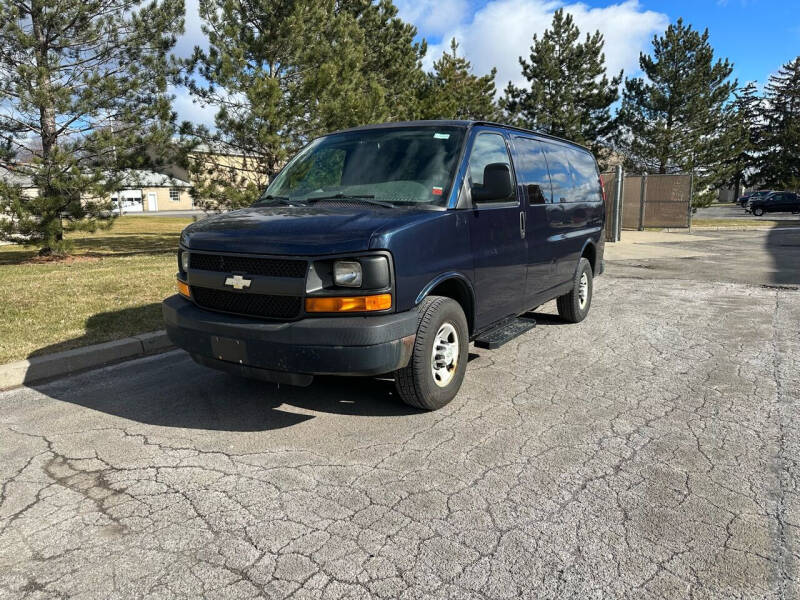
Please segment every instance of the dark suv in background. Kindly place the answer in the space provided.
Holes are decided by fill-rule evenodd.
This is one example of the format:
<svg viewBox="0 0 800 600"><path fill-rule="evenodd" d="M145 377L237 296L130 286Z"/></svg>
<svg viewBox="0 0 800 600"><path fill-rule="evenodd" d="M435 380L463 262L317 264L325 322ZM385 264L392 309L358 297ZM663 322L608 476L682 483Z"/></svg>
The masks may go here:
<svg viewBox="0 0 800 600"><path fill-rule="evenodd" d="M760 198L772 193L772 190L760 190L745 194L739 198L739 203L741 207L747 209L749 200Z"/></svg>
<svg viewBox="0 0 800 600"><path fill-rule="evenodd" d="M800 197L795 193L783 191L775 191L762 196L753 197L748 201L747 210L756 216L760 216L768 212L790 212L795 213L800 212Z"/></svg>
<svg viewBox="0 0 800 600"><path fill-rule="evenodd" d="M563 319L577 323L586 317L592 301L593 277L603 271L604 197L596 161L588 150L564 140L488 122L430 121L369 126L335 133L313 141L286 165L253 207L201 220L182 231L178 256L178 294L163 301L163 311L169 338L203 365L265 380L307 386L315 375L394 375L399 396L408 404L427 409L441 408L455 396L464 378L470 341L492 349L535 324L518 316L554 298Z"/></svg>

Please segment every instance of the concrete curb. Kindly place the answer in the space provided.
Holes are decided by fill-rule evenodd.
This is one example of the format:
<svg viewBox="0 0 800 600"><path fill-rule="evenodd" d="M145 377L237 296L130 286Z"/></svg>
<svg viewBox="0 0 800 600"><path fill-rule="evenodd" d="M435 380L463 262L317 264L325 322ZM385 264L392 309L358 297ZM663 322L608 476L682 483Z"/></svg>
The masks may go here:
<svg viewBox="0 0 800 600"><path fill-rule="evenodd" d="M166 332L162 330L138 335L104 343L79 348L0 365L0 390L45 380L112 363L170 350L173 346L167 337Z"/></svg>
<svg viewBox="0 0 800 600"><path fill-rule="evenodd" d="M690 229L684 228L664 228L662 231L669 233L688 232L719 231L770 231L778 229L784 230L793 229L800 229L800 225L791 225L787 226L780 226L776 227L770 226L694 226Z"/></svg>

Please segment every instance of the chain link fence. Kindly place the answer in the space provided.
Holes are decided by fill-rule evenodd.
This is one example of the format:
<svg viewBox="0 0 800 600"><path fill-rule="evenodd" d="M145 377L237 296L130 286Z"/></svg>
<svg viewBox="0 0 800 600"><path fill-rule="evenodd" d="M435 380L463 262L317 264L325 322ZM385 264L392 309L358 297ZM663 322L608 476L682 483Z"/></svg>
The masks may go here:
<svg viewBox="0 0 800 600"><path fill-rule="evenodd" d="M619 166L615 171L603 173L606 192L606 241L618 241L621 236L621 230L642 230L649 227L658 228L662 227L689 228L691 224L691 206L693 190L693 179L691 174L651 175L625 175Z"/></svg>

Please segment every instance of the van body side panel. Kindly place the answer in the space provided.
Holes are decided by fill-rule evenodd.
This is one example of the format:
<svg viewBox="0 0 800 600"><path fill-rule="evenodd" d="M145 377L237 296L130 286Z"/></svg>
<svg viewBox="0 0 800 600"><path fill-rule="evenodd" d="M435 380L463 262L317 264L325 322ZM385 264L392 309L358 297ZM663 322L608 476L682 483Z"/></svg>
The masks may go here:
<svg viewBox="0 0 800 600"><path fill-rule="evenodd" d="M565 243L569 258L561 264L563 268L558 277L563 281L573 279L575 268L583 250L587 239L591 239L596 247L601 233L604 215L602 203L590 203L573 203L565 206L565 218L567 222Z"/></svg>
<svg viewBox="0 0 800 600"><path fill-rule="evenodd" d="M474 280L473 260L467 211L457 210L449 210L432 213L428 219L414 221L409 227L394 229L374 235L370 243L371 248L388 250L392 253L395 270L396 294L395 305L398 312L410 310L415 306L418 295L428 284L441 274L455 271L464 276L472 284Z"/></svg>
<svg viewBox="0 0 800 600"><path fill-rule="evenodd" d="M517 314L525 310L526 251L525 240L521 239L519 231L519 206L514 207L475 209L470 210L468 215L471 244L475 268L474 275L476 294L476 331L496 321Z"/></svg>

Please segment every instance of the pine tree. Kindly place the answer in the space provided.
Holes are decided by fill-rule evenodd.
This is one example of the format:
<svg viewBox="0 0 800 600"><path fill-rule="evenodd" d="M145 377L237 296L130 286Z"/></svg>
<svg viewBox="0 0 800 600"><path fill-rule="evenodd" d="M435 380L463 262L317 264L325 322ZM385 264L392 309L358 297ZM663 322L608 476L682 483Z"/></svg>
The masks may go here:
<svg viewBox="0 0 800 600"><path fill-rule="evenodd" d="M374 107L371 114L364 116L366 120L359 122L351 116L335 126L340 127L362 124L367 122L409 120L418 117L420 90L425 80L421 62L427 51L426 41L416 42L417 29L397 16L398 10L391 0L342 0L339 5L356 19L359 29L363 33L365 58L363 68L367 81L383 90L382 102Z"/></svg>
<svg viewBox="0 0 800 600"><path fill-rule="evenodd" d="M724 157L714 178L719 186L729 186L735 189L735 198L740 197L742 186L750 184L756 162L757 142L761 104L756 85L751 82L735 93L735 99L727 106L723 116L724 132L720 141L725 151Z"/></svg>
<svg viewBox="0 0 800 600"><path fill-rule="evenodd" d="M498 116L498 110L494 99L496 90L494 81L496 69L492 69L488 75L480 76L474 75L471 70L471 63L463 57L457 56L458 43L452 38L450 55L445 51L440 59L434 62L434 71L428 75L428 80L422 96L421 107L421 119L458 119L495 120Z"/></svg>
<svg viewBox="0 0 800 600"><path fill-rule="evenodd" d="M609 80L606 73L603 37L598 30L591 36L587 34L583 42L579 41L580 32L571 15L560 9L555 12L551 26L541 37L534 34L529 59L518 58L529 87L518 88L509 82L501 104L510 120L523 126L566 138L592 147L596 153L600 150L602 141L613 132L614 124L610 108L617 99L623 72Z"/></svg>
<svg viewBox="0 0 800 600"><path fill-rule="evenodd" d="M45 0L0 0L0 165L20 175L32 177L40 195L31 199L9 181L0 182L0 238L38 242L44 252L64 250L63 235L65 230L93 230L111 219L109 193L117 187L122 168L148 166L160 154L152 149L162 149L170 143L173 115L166 87L176 68L167 55L183 28L183 0L157 0L144 3L137 0L63 0L56 3Z"/></svg>
<svg viewBox="0 0 800 600"><path fill-rule="evenodd" d="M187 77L188 88L201 102L218 107L215 135L198 128L190 132L199 139L208 139L239 155L241 164L233 169L228 161L194 163L195 195L209 207L243 207L255 201L264 184L297 149L316 136L333 130L365 123L412 118L418 110L417 98L424 76L420 64L426 45L413 42L417 31L397 17L397 8L388 0L373 3L368 0L303 0L278 4L269 0L200 0L200 12L209 41L209 50L196 49L189 66L208 84ZM262 178L245 177L244 172L263 174Z"/></svg>
<svg viewBox="0 0 800 600"><path fill-rule="evenodd" d="M676 24L671 24L663 35L654 37L652 55L640 54L639 64L644 76L628 79L625 83L622 106L618 117L620 126L617 136L618 147L627 158L627 167L639 172L663 173L696 171L700 177L695 189L704 189L709 182L704 180L706 174L715 173L728 150L719 138L725 105L737 84L728 80L733 68L727 59L715 61L707 29L701 35L679 19Z"/></svg>
<svg viewBox="0 0 800 600"><path fill-rule="evenodd" d="M758 178L767 188L798 190L800 186L800 55L792 61L782 66L778 73L771 76L765 88L765 100L762 114L763 124L759 145Z"/></svg>

